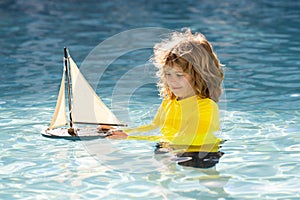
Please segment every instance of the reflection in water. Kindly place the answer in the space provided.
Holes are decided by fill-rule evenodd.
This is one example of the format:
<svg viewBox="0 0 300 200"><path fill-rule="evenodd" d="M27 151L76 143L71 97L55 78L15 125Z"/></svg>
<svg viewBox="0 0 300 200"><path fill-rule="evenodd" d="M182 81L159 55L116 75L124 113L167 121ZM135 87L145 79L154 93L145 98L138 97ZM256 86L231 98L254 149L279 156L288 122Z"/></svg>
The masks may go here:
<svg viewBox="0 0 300 200"><path fill-rule="evenodd" d="M155 154L174 153L177 158L175 159L179 165L192 167L197 168L210 168L215 166L219 161L219 159L223 156L224 152L222 152L218 151L220 146L216 144L208 144L200 146L188 145L170 145L166 143L157 143L154 150Z"/></svg>
<svg viewBox="0 0 300 200"><path fill-rule="evenodd" d="M213 167L217 164L224 153L222 152L184 152L184 153L177 155L181 158L190 158L189 160L185 161L178 162L179 165L186 166L194 167L199 168L209 168Z"/></svg>
<svg viewBox="0 0 300 200"><path fill-rule="evenodd" d="M177 198L182 197L200 199L208 199L227 198L229 195L225 191L224 186L226 185L230 178L229 176L223 175L217 170L216 166L212 166L209 168L198 168L187 166L178 165L179 163L174 158L174 154L165 153L155 154L155 158L161 162L166 166L168 166L168 170L160 171L153 171L147 174L147 181L160 182L161 187L161 191L172 190L172 195L169 191L166 195L171 199L170 197ZM184 172L184 174L180 173L180 171Z"/></svg>

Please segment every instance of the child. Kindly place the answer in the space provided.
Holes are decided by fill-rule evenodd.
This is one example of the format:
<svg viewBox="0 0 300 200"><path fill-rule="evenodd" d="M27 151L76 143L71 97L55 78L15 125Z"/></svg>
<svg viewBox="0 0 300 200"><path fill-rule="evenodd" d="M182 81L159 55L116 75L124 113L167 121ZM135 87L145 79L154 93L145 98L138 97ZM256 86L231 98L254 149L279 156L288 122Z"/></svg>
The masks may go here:
<svg viewBox="0 0 300 200"><path fill-rule="evenodd" d="M158 74L159 80L158 87L163 100L159 109L151 124L135 128L122 131L112 130L109 138L118 139L138 139L157 140L161 142L158 146L162 148L166 147L174 149L184 149L189 152L217 152L221 140L213 134L219 130L219 116L217 103L222 92L221 84L223 79L223 73L221 64L213 50L211 45L201 33L192 34L189 29L185 32L174 32L169 39L163 41L154 46L154 56L152 60L154 64L158 69ZM145 132L159 128L163 136L129 136L128 133L141 132Z"/></svg>

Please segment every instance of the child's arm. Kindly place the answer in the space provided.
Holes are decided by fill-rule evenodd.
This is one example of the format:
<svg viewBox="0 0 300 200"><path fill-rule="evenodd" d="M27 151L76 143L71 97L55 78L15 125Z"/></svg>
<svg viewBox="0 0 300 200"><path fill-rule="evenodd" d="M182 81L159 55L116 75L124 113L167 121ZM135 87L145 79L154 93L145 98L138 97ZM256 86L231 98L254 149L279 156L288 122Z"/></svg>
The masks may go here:
<svg viewBox="0 0 300 200"><path fill-rule="evenodd" d="M108 136L107 137L111 139L128 139L141 140L154 141L158 141L164 136L141 136L139 135L135 136L129 135L125 132L118 130L114 131L111 131L111 134Z"/></svg>
<svg viewBox="0 0 300 200"><path fill-rule="evenodd" d="M146 132L157 129L158 127L158 125L154 123L152 123L152 124L140 126L141 127L126 129L122 130L112 129L109 130L110 136L109 134L108 138L113 139L133 139L150 140L148 139L152 140L155 138L148 138L151 137L157 137L155 136L129 136L128 133L133 133Z"/></svg>
<svg viewBox="0 0 300 200"><path fill-rule="evenodd" d="M160 136L129 136L129 134L133 133L148 132L159 128L160 126L162 114L162 105L158 110L151 124L145 125L140 126L136 128L129 128L122 130L117 130L111 129L110 133L111 135L107 137L113 139L129 139L146 140L155 141L153 140L157 140L162 137Z"/></svg>

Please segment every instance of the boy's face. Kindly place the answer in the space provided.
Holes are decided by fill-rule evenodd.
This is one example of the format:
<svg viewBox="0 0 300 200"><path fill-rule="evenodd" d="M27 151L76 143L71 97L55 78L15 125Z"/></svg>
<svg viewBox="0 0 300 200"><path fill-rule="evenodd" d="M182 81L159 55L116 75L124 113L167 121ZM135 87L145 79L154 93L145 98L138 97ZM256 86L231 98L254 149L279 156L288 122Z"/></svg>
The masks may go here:
<svg viewBox="0 0 300 200"><path fill-rule="evenodd" d="M195 94L194 90L191 84L192 80L192 77L188 74L182 71L182 69L178 67L174 66L175 67L170 67L166 66L164 70L164 72L167 84L173 94L179 98L177 99L183 99L189 97L196 95Z"/></svg>

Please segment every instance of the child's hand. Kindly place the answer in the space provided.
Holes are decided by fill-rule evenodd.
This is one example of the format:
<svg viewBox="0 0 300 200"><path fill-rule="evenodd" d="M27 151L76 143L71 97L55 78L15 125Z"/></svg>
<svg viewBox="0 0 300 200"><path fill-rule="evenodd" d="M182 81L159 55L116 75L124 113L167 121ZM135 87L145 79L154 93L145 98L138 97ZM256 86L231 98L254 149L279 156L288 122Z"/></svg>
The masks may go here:
<svg viewBox="0 0 300 200"><path fill-rule="evenodd" d="M97 131L104 131L104 132L115 129L114 127L107 125L99 125L97 129L99 130Z"/></svg>
<svg viewBox="0 0 300 200"><path fill-rule="evenodd" d="M109 131L110 135L108 136L107 137L107 138L114 139L126 139L128 136L128 134L127 134L121 130L111 130Z"/></svg>

